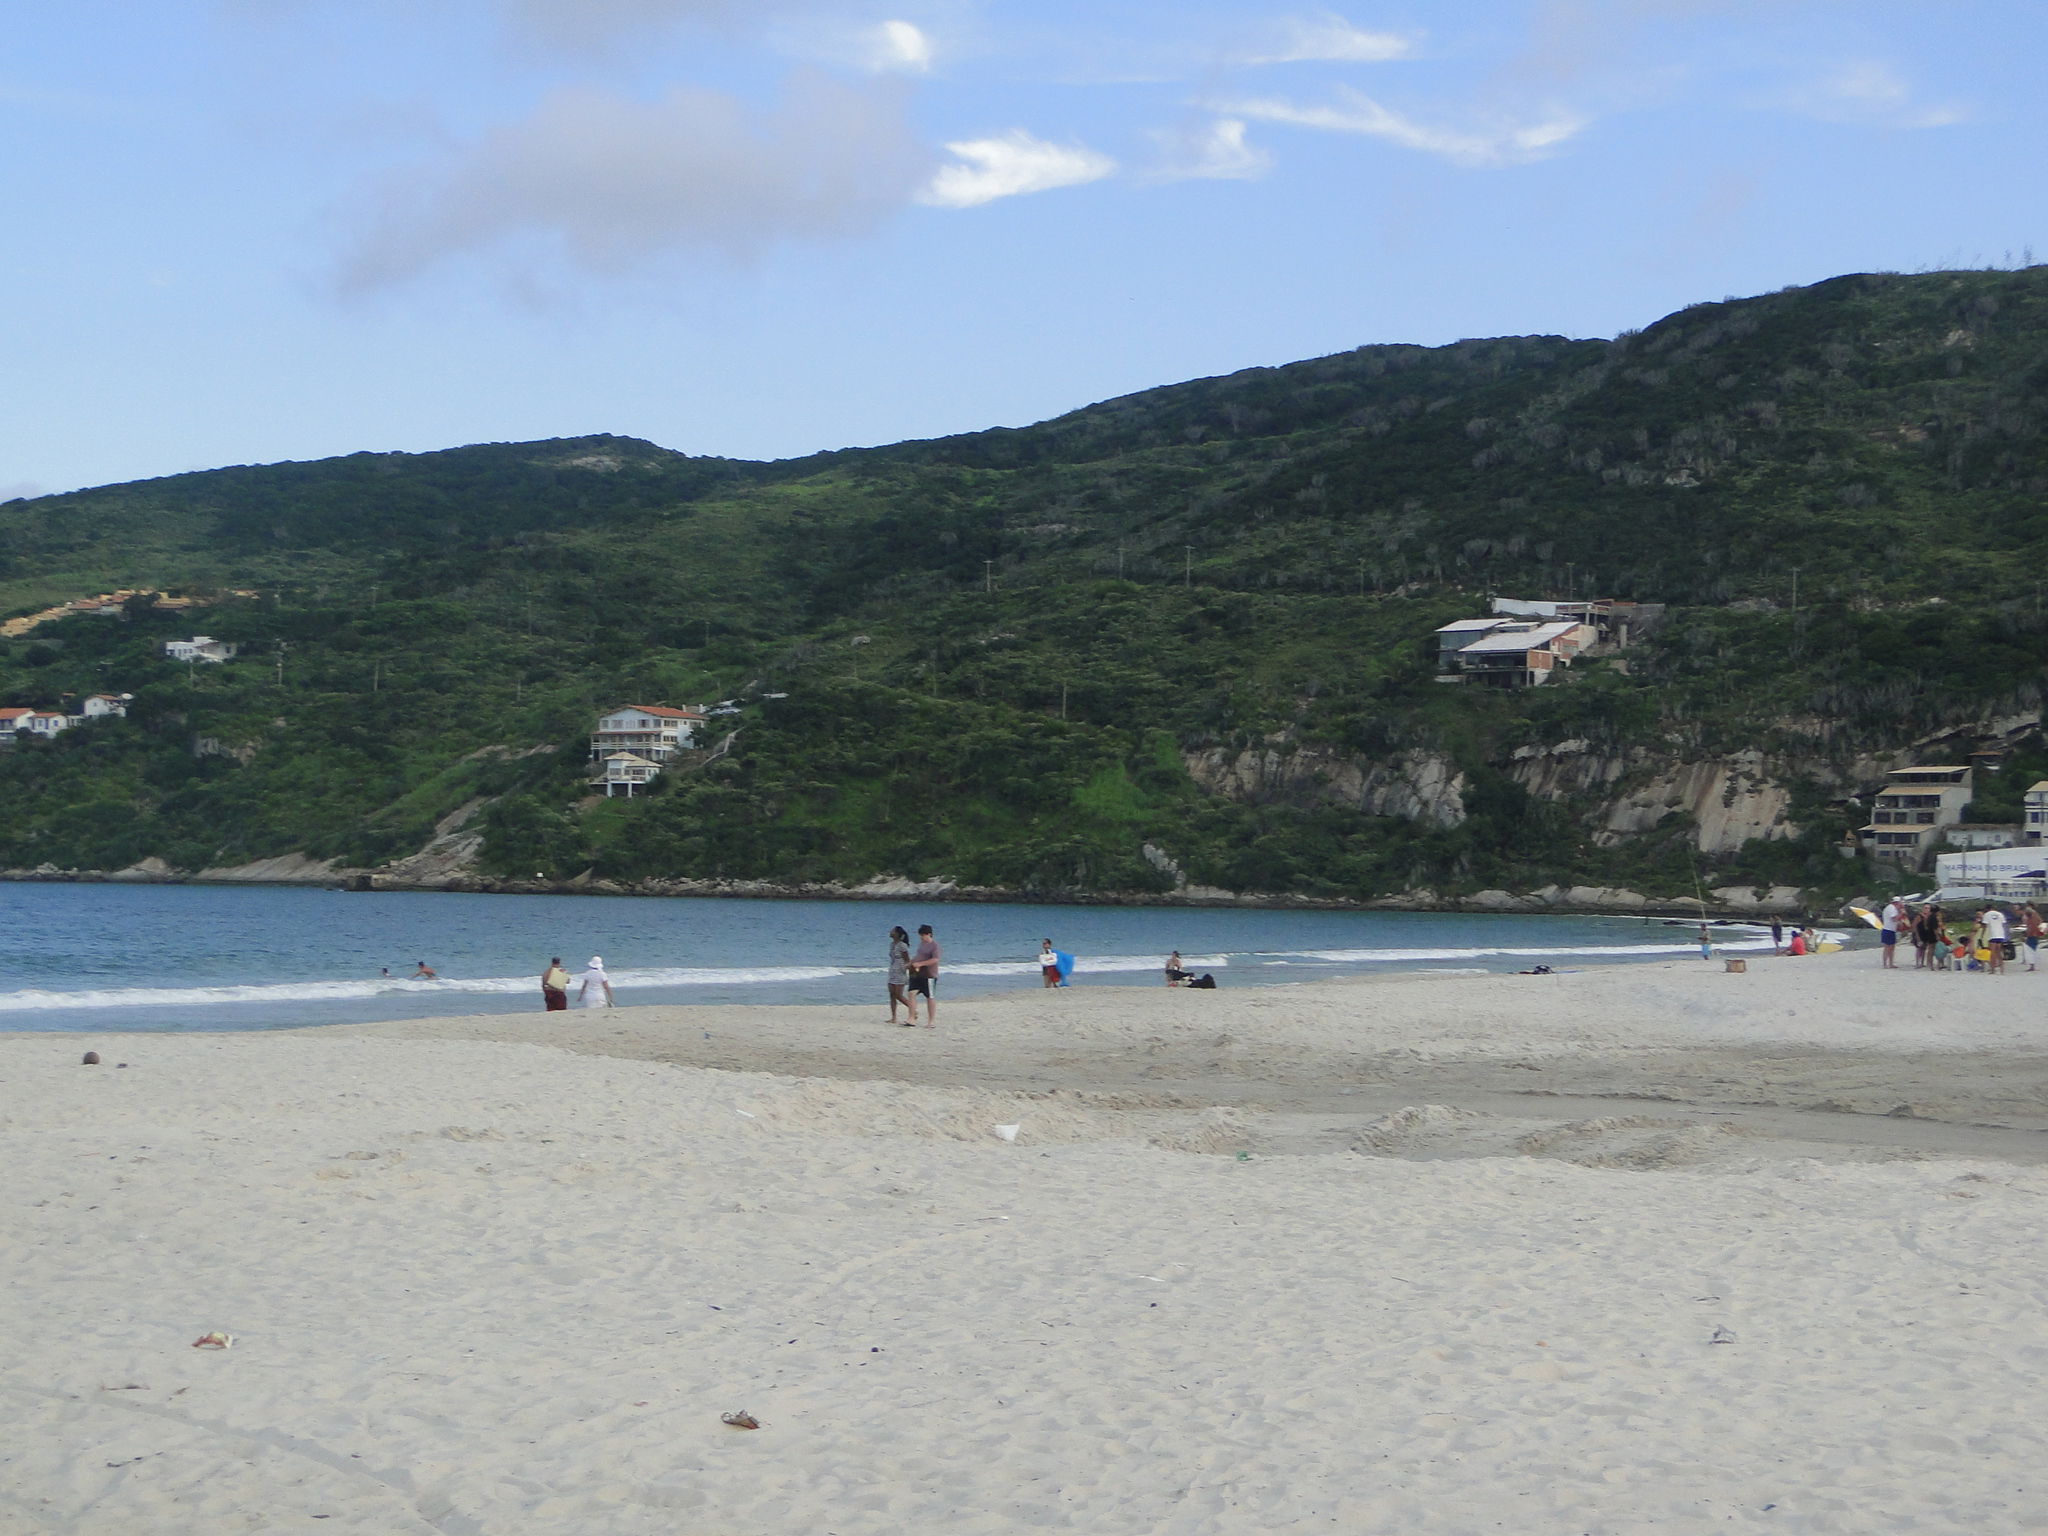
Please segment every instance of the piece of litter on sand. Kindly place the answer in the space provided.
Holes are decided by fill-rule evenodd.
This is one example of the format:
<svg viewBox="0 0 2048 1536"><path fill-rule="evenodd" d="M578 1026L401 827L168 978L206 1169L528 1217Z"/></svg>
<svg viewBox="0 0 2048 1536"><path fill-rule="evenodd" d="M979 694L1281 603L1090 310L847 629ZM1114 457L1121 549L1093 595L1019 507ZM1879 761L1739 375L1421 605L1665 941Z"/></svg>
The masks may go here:
<svg viewBox="0 0 2048 1536"><path fill-rule="evenodd" d="M230 1348L233 1342L233 1334L222 1331L208 1332L194 1340L191 1347L199 1349L215 1349L224 1350Z"/></svg>
<svg viewBox="0 0 2048 1536"><path fill-rule="evenodd" d="M90 1065L102 1064L99 1052L90 1050L84 1053L81 1064Z"/></svg>
<svg viewBox="0 0 2048 1536"><path fill-rule="evenodd" d="M998 1138L1008 1142L1014 1142L1021 1130L1021 1124L1004 1124L993 1127L993 1134Z"/></svg>
<svg viewBox="0 0 2048 1536"><path fill-rule="evenodd" d="M729 1426L751 1430L762 1427L760 1422L750 1413L744 1410L726 1413L721 1416L721 1422Z"/></svg>
<svg viewBox="0 0 2048 1536"><path fill-rule="evenodd" d="M736 1113L746 1118L758 1118L753 1113L742 1109L736 1109Z"/></svg>
<svg viewBox="0 0 2048 1536"><path fill-rule="evenodd" d="M1708 1341L1709 1345L1728 1344L1736 1343L1736 1335L1723 1326L1716 1326Z"/></svg>

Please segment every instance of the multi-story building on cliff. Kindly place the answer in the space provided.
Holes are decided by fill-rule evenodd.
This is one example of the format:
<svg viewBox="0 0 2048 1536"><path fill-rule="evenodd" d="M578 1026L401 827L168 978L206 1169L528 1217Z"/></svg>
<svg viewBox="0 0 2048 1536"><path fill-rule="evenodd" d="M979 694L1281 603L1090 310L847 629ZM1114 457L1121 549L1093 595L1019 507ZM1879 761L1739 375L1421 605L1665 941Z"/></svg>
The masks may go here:
<svg viewBox="0 0 2048 1536"><path fill-rule="evenodd" d="M1885 788L1877 795L1871 821L1861 829L1867 848L1876 857L1918 868L1928 850L1944 839L1947 830L1959 822L1974 793L1972 771L1968 766L1930 765L1891 771Z"/></svg>

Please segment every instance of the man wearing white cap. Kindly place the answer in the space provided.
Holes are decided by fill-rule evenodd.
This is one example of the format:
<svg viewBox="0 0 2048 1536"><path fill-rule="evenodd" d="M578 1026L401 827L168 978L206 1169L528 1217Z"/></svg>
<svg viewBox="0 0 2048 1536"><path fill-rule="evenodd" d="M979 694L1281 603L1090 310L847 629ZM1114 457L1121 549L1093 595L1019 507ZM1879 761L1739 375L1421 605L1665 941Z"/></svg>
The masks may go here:
<svg viewBox="0 0 2048 1536"><path fill-rule="evenodd" d="M601 957L592 956L580 978L579 998L584 1009L615 1006L611 984L605 971Z"/></svg>

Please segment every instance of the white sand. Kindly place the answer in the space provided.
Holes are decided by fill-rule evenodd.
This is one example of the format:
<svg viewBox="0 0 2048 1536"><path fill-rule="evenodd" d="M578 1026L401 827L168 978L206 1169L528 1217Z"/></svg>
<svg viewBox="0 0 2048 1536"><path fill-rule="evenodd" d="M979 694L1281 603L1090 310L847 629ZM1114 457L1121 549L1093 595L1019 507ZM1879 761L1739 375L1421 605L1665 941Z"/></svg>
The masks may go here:
<svg viewBox="0 0 2048 1536"><path fill-rule="evenodd" d="M1882 976L1849 957L1708 974L1707 967L1220 993L1026 993L943 1010L938 1034L887 1028L878 1009L644 1010L281 1034L0 1039L0 1349L0 1533L434 1532L491 1536L1305 1532L1972 1532L2048 1531L2048 1281L2040 1254L2048 1171L2015 1159L1934 1155L2039 1137L2045 979ZM1588 1119L1578 1096L1609 1082L1674 1091ZM818 1074L794 1079L648 1058L781 1058ZM1872 1099L1873 1115L1796 1108L1815 1081ZM237 1336L225 1354L188 1347L215 1328ZM1497 1085L1543 1077L1561 1084L1530 1098ZM727 1429L719 1414L745 1408L765 1427ZM1421 1080L1442 1093L1382 1104Z"/></svg>

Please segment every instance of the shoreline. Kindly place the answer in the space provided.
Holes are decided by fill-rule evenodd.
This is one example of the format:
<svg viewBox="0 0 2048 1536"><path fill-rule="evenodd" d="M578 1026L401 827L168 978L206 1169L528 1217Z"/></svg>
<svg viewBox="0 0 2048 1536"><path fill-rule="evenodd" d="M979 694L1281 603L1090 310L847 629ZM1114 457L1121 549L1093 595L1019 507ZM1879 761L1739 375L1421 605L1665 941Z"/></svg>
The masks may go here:
<svg viewBox="0 0 2048 1536"><path fill-rule="evenodd" d="M1144 986L1086 986L1053 993L1030 985L946 999L936 1033L882 1024L879 1003L646 1004L554 1015L530 1010L156 1033L102 1029L0 1032L0 1044L34 1040L65 1045L268 1036L505 1044L727 1074L1147 1108L1169 1129L1204 1113L1251 1117L1239 1130L1267 1155L1367 1150L1398 1157L1525 1155L1529 1144L1589 1134L1620 1161L1664 1162L1663 1142L1709 1135L1702 1162L1724 1157L1985 1157L2022 1164L2048 1163L2048 1047L2033 1022L2044 996L2029 978L1883 971L1855 950L1802 960L1751 956L1745 972L1672 957L1550 974L1397 972L1201 992ZM1424 1107L1425 1132L1387 1127Z"/></svg>
<svg viewBox="0 0 2048 1536"><path fill-rule="evenodd" d="M1623 888L1550 886L1531 893L1487 891L1461 897L1420 890L1362 900L1287 893L1240 893L1200 887L1161 893L1075 892L1035 894L994 887L966 886L944 878L926 881L881 876L862 884L674 879L630 882L578 877L562 881L524 881L463 874L431 879L410 879L372 871L340 869L290 855L249 866L194 872L140 866L115 870L0 869L0 882L30 884L198 885L268 885L323 888L356 893L380 892L806 901L922 901L965 904L1357 912L1417 912L1480 915L1555 915L1666 918L1737 922L1821 916L1787 888L1772 888L1767 895L1725 887L1713 891L1720 903L1706 903L1695 897L1650 897Z"/></svg>

